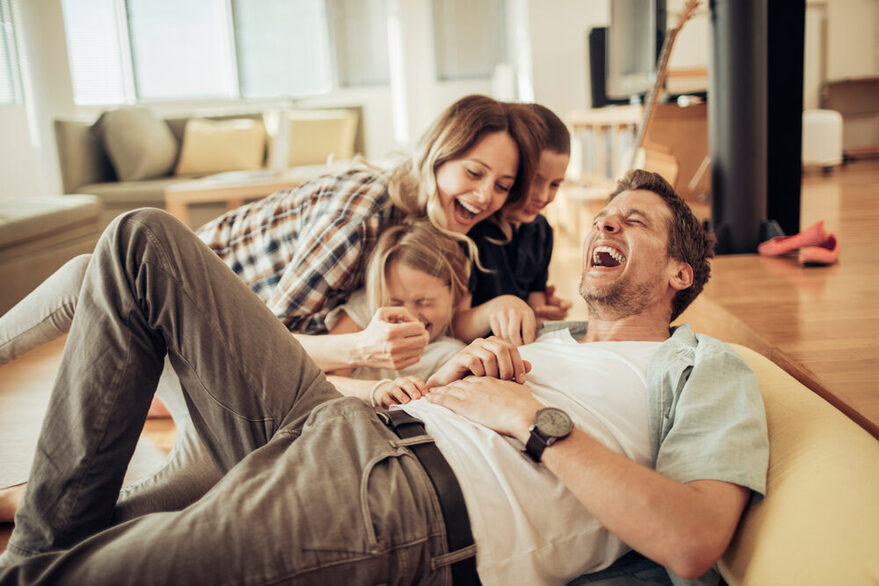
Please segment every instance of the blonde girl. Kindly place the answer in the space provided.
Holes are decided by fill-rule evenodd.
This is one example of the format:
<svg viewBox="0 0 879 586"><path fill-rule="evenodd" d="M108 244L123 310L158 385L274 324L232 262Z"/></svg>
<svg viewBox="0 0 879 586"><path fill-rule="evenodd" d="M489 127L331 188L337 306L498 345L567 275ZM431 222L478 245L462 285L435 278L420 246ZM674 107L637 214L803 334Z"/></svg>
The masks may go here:
<svg viewBox="0 0 879 586"><path fill-rule="evenodd" d="M419 397L425 392L424 381L465 345L453 337L451 323L454 313L466 299L470 262L457 240L442 233L425 219L395 226L384 231L371 256L366 271L366 286L355 292L347 302L329 315L327 319L331 334L346 334L363 330L372 322L389 323L416 322L422 325L427 343L415 362L399 369L368 366L349 368L325 368L336 387L343 393L358 396L373 405L385 407ZM322 336L326 351L335 352L334 336ZM320 366L323 362L313 349L308 350Z"/></svg>

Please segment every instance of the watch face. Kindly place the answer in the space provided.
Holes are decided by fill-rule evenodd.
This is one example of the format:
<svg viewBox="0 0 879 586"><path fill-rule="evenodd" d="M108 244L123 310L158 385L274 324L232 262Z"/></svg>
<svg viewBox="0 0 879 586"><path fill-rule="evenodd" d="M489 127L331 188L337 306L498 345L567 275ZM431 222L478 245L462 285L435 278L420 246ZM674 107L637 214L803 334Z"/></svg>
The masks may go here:
<svg viewBox="0 0 879 586"><path fill-rule="evenodd" d="M547 408L539 410L536 417L535 423L540 432L551 437L562 437L566 436L571 432L573 425L571 419L564 411L554 408Z"/></svg>

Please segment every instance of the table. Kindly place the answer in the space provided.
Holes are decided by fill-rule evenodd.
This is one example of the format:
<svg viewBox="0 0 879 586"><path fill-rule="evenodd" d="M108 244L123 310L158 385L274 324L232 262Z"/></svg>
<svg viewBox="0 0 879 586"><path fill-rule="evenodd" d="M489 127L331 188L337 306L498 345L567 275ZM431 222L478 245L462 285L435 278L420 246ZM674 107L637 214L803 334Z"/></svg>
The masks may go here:
<svg viewBox="0 0 879 586"><path fill-rule="evenodd" d="M298 166L279 171L264 169L249 171L233 171L181 182L168 186L165 191L165 203L167 211L191 227L188 206L193 203L225 203L228 209L233 209L242 205L247 199L256 199L278 191L295 187L331 171L325 163L317 165Z"/></svg>

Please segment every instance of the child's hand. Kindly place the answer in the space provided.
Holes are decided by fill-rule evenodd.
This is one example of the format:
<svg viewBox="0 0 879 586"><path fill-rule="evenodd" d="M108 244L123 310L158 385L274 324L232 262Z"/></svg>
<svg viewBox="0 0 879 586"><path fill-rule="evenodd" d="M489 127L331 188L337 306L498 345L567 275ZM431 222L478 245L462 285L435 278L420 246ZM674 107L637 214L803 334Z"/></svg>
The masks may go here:
<svg viewBox="0 0 879 586"><path fill-rule="evenodd" d="M397 404L405 404L426 395L429 391L424 381L416 377L410 376L400 377L394 380L387 380L380 381L373 387L371 399L374 406L385 408Z"/></svg>
<svg viewBox="0 0 879 586"><path fill-rule="evenodd" d="M539 320L555 321L565 319L572 305L571 302L555 296L555 287L552 285L547 285L545 293L545 304L533 307L535 314Z"/></svg>
<svg viewBox="0 0 879 586"><path fill-rule="evenodd" d="M359 341L356 351L355 364L397 370L413 365L420 360L423 351L429 341L429 335L423 323L414 317L404 307L383 307L378 309L366 328L357 334Z"/></svg>

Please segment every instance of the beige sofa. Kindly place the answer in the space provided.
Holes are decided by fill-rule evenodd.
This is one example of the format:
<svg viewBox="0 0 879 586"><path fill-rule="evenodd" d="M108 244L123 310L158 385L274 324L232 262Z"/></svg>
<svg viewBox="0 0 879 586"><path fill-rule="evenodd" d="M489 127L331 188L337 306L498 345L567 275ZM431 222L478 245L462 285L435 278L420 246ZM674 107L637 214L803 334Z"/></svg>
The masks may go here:
<svg viewBox="0 0 879 586"><path fill-rule="evenodd" d="M102 204L99 197L91 195L69 195L65 196L26 197L0 201L0 316L4 313L67 261L77 255L92 252L102 230L101 220Z"/></svg>
<svg viewBox="0 0 879 586"><path fill-rule="evenodd" d="M164 207L164 189L171 184L214 173L266 167L271 159L273 134L266 131L263 112L209 116L192 116L161 119L145 108L123 107L105 112L95 121L57 119L54 128L64 194L83 193L99 196L103 204L102 221L104 225L121 212L145 206ZM357 153L365 154L362 109L355 106L308 110L302 109L284 111L284 120L289 124L285 149L289 154L287 165L323 163L331 151L338 158L349 158ZM250 130L237 129L245 134L232 135L231 124L241 125L251 122ZM257 144L257 155L239 154L246 144ZM225 207L215 205L211 213L221 213ZM252 143L255 131L262 142Z"/></svg>

